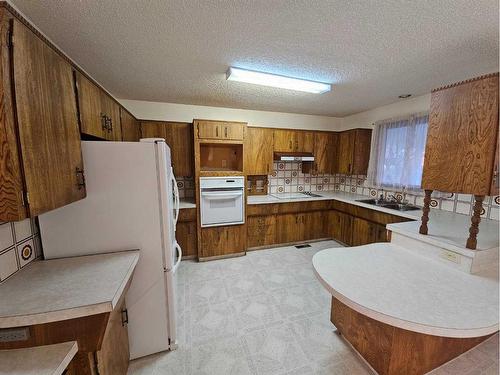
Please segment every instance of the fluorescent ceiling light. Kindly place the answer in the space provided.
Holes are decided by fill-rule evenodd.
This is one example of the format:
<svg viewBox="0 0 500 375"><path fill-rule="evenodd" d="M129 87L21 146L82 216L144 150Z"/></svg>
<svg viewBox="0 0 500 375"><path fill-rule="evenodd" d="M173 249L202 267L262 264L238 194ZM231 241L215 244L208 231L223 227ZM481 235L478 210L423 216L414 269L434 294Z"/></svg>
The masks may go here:
<svg viewBox="0 0 500 375"><path fill-rule="evenodd" d="M327 92L331 90L331 85L326 83L317 82L278 75L230 67L226 74L226 79L229 80L242 82L266 86L275 87L292 90L312 93L319 94Z"/></svg>

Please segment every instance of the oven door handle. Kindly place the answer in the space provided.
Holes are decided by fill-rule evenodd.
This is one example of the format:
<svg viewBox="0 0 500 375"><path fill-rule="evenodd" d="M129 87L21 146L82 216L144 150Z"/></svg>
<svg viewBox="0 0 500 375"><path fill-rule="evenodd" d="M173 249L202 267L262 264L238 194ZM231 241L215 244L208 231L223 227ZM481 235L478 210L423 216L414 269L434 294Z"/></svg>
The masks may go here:
<svg viewBox="0 0 500 375"><path fill-rule="evenodd" d="M201 195L206 198L210 200L217 199L231 199L235 198L240 197L244 194L241 190L240 192L231 193L225 192L220 193L214 192L202 192Z"/></svg>

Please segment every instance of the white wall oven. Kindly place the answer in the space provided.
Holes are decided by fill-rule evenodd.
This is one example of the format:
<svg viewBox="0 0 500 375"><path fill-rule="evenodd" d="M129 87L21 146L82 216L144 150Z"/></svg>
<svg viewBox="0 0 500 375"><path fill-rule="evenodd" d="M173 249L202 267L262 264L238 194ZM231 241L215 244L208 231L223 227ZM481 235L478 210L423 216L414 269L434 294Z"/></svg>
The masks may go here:
<svg viewBox="0 0 500 375"><path fill-rule="evenodd" d="M201 227L224 226L242 224L245 222L244 209L244 177L236 176L238 177L200 177L200 195Z"/></svg>

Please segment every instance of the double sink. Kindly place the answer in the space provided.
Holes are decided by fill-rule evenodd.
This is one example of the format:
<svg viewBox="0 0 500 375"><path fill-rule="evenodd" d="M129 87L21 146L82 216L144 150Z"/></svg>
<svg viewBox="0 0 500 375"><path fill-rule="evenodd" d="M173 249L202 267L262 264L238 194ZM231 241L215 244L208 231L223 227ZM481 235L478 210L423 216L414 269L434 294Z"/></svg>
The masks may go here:
<svg viewBox="0 0 500 375"><path fill-rule="evenodd" d="M381 201L374 199L363 199L361 200L357 200L358 202L365 203L372 205L400 211L407 211L420 210L420 207L414 205L406 204L401 203L396 201Z"/></svg>

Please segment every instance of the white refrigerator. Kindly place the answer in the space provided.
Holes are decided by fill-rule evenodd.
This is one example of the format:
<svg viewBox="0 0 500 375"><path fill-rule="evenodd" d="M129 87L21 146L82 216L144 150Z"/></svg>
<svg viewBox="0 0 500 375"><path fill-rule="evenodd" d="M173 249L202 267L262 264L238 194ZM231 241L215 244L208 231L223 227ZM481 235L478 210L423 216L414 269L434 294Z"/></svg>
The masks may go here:
<svg viewBox="0 0 500 375"><path fill-rule="evenodd" d="M179 211L179 196L171 165L170 149L163 139L143 139L139 142L82 142L87 198L39 216L43 250L46 259L76 256L134 249L140 249L140 258L125 299L129 317L128 330L131 359L137 358L162 351L176 349L176 326L174 277L182 256L181 250L175 239L175 226Z"/></svg>

